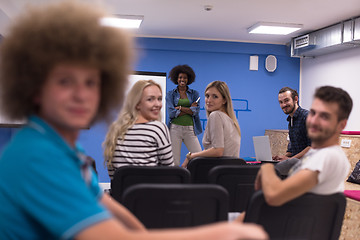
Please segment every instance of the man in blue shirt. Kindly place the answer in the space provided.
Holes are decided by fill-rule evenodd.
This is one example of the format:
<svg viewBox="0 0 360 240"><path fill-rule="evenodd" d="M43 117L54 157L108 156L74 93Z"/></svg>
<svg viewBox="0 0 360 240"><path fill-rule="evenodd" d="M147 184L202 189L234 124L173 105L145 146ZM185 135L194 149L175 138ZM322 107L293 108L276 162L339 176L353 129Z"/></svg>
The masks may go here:
<svg viewBox="0 0 360 240"><path fill-rule="evenodd" d="M1 44L0 59L0 71L1 107L9 119L16 120L26 119L27 123L14 137L4 150L0 158L0 239L77 239L81 240L118 239L126 240L135 239L153 240L170 239L239 239L266 239L266 234L259 226L234 223L221 223L185 230L147 231L141 222L124 207L100 190L96 176L88 159L76 144L80 130L87 128L94 122L110 116L115 107L121 105L130 69L131 40L122 30L105 25L102 20L108 15L98 8L75 1L62 1L51 6L28 9L26 13L16 21Z"/></svg>
<svg viewBox="0 0 360 240"><path fill-rule="evenodd" d="M273 159L282 161L291 158L295 158L299 159L310 149L311 141L308 137L306 127L306 119L308 115L309 111L300 107L298 103L298 95L297 91L289 87L285 87L279 90L278 99L281 108L284 112L284 113L288 115L287 120L289 122L288 126L289 132L289 138L290 140L288 146L287 151L284 155L278 156L274 156Z"/></svg>

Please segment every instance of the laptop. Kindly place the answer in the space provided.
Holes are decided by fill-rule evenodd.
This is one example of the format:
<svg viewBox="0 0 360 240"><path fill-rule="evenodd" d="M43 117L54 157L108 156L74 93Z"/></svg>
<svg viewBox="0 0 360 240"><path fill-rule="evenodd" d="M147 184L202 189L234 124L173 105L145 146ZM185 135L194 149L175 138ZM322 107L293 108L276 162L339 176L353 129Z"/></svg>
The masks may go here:
<svg viewBox="0 0 360 240"><path fill-rule="evenodd" d="M270 146L269 136L267 135L263 136L253 136L253 140L256 158L257 161L266 162L277 163L278 161L273 160Z"/></svg>

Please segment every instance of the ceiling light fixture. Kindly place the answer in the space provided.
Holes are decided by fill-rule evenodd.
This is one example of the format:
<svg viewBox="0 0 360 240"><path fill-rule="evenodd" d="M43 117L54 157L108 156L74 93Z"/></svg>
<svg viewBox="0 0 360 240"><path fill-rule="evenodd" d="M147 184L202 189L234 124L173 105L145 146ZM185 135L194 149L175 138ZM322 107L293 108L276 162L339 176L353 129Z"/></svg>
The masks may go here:
<svg viewBox="0 0 360 240"><path fill-rule="evenodd" d="M143 16L135 15L114 15L114 17L105 17L100 20L100 24L106 26L124 28L139 28L141 23L142 23L144 17Z"/></svg>
<svg viewBox="0 0 360 240"><path fill-rule="evenodd" d="M260 34L269 34L282 35L286 35L294 32L302 28L304 26L301 24L297 24L281 23L263 22L259 22L247 29L249 33Z"/></svg>

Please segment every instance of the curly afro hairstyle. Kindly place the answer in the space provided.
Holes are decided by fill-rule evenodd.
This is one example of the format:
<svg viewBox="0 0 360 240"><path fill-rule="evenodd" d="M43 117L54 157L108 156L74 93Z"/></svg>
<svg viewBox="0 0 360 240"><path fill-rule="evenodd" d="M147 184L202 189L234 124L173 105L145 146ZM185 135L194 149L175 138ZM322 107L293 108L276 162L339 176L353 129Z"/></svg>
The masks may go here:
<svg viewBox="0 0 360 240"><path fill-rule="evenodd" d="M100 19L109 15L100 8L75 1L65 1L51 5L27 9L27 12L16 20L10 30L8 35L4 37L0 47L0 77L1 101L3 112L12 120L21 120L38 111L38 106L34 103L34 99L44 84L50 71L58 64L65 63L80 64L98 68L101 73L101 94L99 108L94 120L110 117L111 110L120 106L123 100L132 58L132 39L127 33L120 29L102 25Z"/></svg>
<svg viewBox="0 0 360 240"><path fill-rule="evenodd" d="M178 85L178 77L180 73L184 73L186 74L188 78L188 82L187 85L189 85L195 81L195 77L196 77L195 73L191 67L187 65L178 65L174 67L173 67L170 72L169 75L170 80L175 84Z"/></svg>

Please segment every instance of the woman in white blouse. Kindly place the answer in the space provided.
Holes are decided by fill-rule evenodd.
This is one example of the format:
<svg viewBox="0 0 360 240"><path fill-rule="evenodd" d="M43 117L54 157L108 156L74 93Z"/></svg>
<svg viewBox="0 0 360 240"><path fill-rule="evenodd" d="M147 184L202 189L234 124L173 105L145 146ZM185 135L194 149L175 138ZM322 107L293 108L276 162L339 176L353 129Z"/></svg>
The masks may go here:
<svg viewBox="0 0 360 240"><path fill-rule="evenodd" d="M185 168L190 160L196 157L219 157L224 156L239 157L240 151L240 145L241 135L240 128L233 109L232 102L229 89L226 83L221 81L213 81L205 88L205 106L208 117L207 125L203 137L203 142L204 150L200 152L194 153L189 152L186 156L186 158L182 166Z"/></svg>

